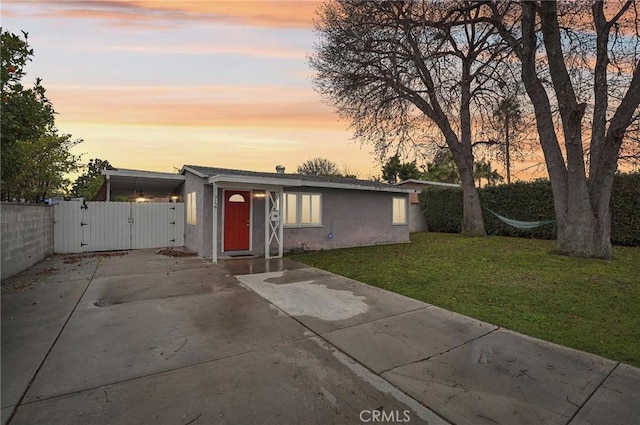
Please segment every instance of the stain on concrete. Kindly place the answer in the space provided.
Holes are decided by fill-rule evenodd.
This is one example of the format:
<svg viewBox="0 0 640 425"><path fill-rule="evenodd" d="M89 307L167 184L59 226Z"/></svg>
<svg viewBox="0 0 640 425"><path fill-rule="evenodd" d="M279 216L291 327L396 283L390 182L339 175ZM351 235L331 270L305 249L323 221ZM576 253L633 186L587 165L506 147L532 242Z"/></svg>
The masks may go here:
<svg viewBox="0 0 640 425"><path fill-rule="evenodd" d="M96 307L108 307L112 305L121 304L121 302L109 299L101 299L99 300L94 302L93 305Z"/></svg>
<svg viewBox="0 0 640 425"><path fill-rule="evenodd" d="M370 306L364 301L366 297L356 295L350 291L331 289L324 285L315 283L314 280L281 284L270 283L269 280L282 278L284 272L269 272L269 273L235 276L240 282L272 303L290 315L295 316L309 316L328 321L346 320L368 311Z"/></svg>

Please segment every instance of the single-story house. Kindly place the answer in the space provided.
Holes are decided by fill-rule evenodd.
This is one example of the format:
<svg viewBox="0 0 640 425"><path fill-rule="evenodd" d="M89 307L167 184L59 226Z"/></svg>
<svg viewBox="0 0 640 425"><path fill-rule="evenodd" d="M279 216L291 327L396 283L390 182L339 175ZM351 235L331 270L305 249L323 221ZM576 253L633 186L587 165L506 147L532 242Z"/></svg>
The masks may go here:
<svg viewBox="0 0 640 425"><path fill-rule="evenodd" d="M316 250L381 244L409 242L409 189L373 181L323 176L313 176L285 173L285 167L278 166L274 173L185 165L178 174L152 173L129 170L104 170L105 180L102 200L114 199L114 190L133 198L142 193L146 196L155 190L153 200L171 200L185 203L185 247L204 257L211 257L215 263L219 257L254 256L281 257L285 251L304 249ZM128 186L135 185L137 190L125 190L128 175Z"/></svg>
<svg viewBox="0 0 640 425"><path fill-rule="evenodd" d="M460 184L438 182L415 179L408 179L395 184L395 186L405 188L410 190L409 199L409 228L410 232L420 232L428 230L428 224L425 219L424 215L420 206L418 195L424 189L428 187L436 187L459 188Z"/></svg>

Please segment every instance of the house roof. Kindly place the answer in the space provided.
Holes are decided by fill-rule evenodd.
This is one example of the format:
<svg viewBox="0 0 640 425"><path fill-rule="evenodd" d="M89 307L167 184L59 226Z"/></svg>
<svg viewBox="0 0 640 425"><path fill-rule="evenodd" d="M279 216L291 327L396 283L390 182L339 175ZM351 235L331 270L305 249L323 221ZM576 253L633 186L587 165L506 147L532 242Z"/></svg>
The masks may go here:
<svg viewBox="0 0 640 425"><path fill-rule="evenodd" d="M203 178L208 178L210 183L225 182L267 185L271 184L286 187L316 187L379 191L406 193L411 191L407 189L375 181L331 176L321 176L271 172L260 172L202 166L192 165L185 165L181 171L181 175L187 171L191 172Z"/></svg>
<svg viewBox="0 0 640 425"><path fill-rule="evenodd" d="M414 184L428 186L454 187L460 187L461 184L430 181L414 179L407 179L395 184L397 186L403 186L409 184Z"/></svg>
<svg viewBox="0 0 640 425"><path fill-rule="evenodd" d="M110 190L110 199L122 197L130 198L139 196L143 193L145 197L152 198L167 198L176 192L179 186L186 180L184 175L160 172L154 172L119 168L111 170L103 170L101 175L105 176L105 181L99 191L94 198L94 200L106 200L106 193L107 181L109 182Z"/></svg>

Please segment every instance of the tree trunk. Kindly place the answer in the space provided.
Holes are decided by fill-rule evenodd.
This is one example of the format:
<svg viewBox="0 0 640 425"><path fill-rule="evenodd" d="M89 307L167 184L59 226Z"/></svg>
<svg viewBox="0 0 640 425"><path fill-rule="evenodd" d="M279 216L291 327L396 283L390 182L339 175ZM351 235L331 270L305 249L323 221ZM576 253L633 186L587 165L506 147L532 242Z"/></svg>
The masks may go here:
<svg viewBox="0 0 640 425"><path fill-rule="evenodd" d="M480 236L486 236L481 204L479 195L475 185L475 180L473 172L473 156L470 149L463 148L456 152L452 151L455 160L457 165L461 181L461 185L463 190L463 218L461 235L466 236L473 237Z"/></svg>
<svg viewBox="0 0 640 425"><path fill-rule="evenodd" d="M573 190L569 192L569 199L565 200L555 199L557 231L556 248L558 253L571 256L608 259L612 258L611 231L611 220L609 202L609 196L601 190L603 199L597 209L592 208L589 199L589 194L585 187L580 190Z"/></svg>
<svg viewBox="0 0 640 425"><path fill-rule="evenodd" d="M479 195L475 186L473 178L470 180L461 176L463 192L463 211L462 236L486 236L480 200Z"/></svg>
<svg viewBox="0 0 640 425"><path fill-rule="evenodd" d="M472 150L471 87L471 67L472 61L465 57L462 61L462 71L460 87L461 91L460 116L460 143L450 138L448 145L458 148L451 150L459 172L463 190L463 212L462 235L473 237L486 235L480 200L475 184L474 167L474 158ZM480 185L481 174L478 179Z"/></svg>

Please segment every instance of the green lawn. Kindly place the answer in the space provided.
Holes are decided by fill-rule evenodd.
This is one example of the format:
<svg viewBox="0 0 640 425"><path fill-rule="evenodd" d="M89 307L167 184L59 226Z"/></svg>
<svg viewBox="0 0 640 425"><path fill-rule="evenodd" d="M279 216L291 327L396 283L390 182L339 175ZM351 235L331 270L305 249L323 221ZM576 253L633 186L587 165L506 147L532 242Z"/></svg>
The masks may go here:
<svg viewBox="0 0 640 425"><path fill-rule="evenodd" d="M323 251L290 256L295 260L507 328L529 335L634 365L640 367L640 248L614 247L614 261L573 258L548 253L554 246L553 241L503 237L465 238L453 234L421 233L411 235L412 243Z"/></svg>

